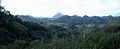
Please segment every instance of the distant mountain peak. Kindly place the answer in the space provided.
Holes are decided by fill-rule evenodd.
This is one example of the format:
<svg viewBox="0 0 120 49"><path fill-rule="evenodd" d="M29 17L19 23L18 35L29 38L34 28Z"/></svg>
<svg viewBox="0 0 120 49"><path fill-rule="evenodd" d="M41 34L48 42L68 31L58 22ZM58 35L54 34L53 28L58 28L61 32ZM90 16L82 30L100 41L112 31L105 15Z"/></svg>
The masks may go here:
<svg viewBox="0 0 120 49"><path fill-rule="evenodd" d="M56 19L62 17L64 15L60 12L58 12L51 18Z"/></svg>

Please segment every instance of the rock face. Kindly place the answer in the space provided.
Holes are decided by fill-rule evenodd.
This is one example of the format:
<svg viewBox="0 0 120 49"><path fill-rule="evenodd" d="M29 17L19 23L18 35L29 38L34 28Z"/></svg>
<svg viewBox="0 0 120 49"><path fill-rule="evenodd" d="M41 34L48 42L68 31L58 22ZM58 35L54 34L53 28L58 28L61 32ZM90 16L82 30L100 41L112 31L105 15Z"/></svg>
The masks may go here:
<svg viewBox="0 0 120 49"><path fill-rule="evenodd" d="M63 16L64 15L60 12L56 13L52 18L53 19L57 19Z"/></svg>

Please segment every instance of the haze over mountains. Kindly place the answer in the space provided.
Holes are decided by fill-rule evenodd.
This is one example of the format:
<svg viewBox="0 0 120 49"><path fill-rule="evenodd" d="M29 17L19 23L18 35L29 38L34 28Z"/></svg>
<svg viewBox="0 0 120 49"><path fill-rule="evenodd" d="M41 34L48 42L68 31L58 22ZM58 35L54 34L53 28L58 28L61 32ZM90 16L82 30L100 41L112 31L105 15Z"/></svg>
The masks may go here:
<svg viewBox="0 0 120 49"><path fill-rule="evenodd" d="M75 20L76 21L80 21L87 20L84 18L100 18L102 20L103 19L115 17L120 17L120 16L114 16L110 15L106 16L86 16L88 15L81 16L75 15L71 16L62 14L61 12L57 12L52 18L48 18L40 17L36 17L28 15L16 15L16 16L24 21L26 21L38 23L42 21L51 21L58 22L56 21L61 22L70 21L73 23L76 23L71 21L74 21ZM77 20L77 19L78 19L79 20Z"/></svg>
<svg viewBox="0 0 120 49"><path fill-rule="evenodd" d="M52 18L52 19L56 19L62 17L64 15L60 12L56 13Z"/></svg>

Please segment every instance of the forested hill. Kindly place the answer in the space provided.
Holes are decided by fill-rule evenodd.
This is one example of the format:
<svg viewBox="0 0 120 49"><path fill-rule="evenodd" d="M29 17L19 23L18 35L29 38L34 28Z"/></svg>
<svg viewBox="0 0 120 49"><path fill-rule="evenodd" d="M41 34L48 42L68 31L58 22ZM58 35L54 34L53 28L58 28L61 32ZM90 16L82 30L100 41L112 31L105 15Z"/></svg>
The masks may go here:
<svg viewBox="0 0 120 49"><path fill-rule="evenodd" d="M73 24L82 24L80 25L87 24L103 24L116 23L120 23L118 20L120 19L120 17L106 16L102 17L98 16L94 16L90 17L86 15L82 17L78 16L70 16L67 15L63 16L57 19L51 21L54 22L66 23ZM113 21L114 21L114 22L113 23Z"/></svg>
<svg viewBox="0 0 120 49"><path fill-rule="evenodd" d="M45 35L44 33L48 32L46 31L47 29L39 25L39 24L27 22L22 22L22 20L18 18L16 17L18 16L14 16L8 11L7 11L2 7L0 7L0 44L4 45L5 44L12 43L16 40L20 40L31 39L32 40L37 39L41 39L41 35L43 35L44 34L44 36L48 35L46 33Z"/></svg>

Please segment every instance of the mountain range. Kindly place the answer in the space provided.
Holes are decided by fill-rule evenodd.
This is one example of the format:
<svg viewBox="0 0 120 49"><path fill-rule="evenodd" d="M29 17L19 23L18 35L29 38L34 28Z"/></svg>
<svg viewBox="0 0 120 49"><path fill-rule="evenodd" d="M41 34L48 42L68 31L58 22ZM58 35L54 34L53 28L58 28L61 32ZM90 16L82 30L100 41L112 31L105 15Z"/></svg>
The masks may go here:
<svg viewBox="0 0 120 49"><path fill-rule="evenodd" d="M67 15L63 15L63 14L59 12L55 14L52 18L48 18L40 17L40 18L27 15L17 15L18 18L22 19L22 21L27 21L37 23L39 23L43 21L49 22L53 22L66 23L80 24L91 24L89 23L93 24L97 24L106 23L107 20L107 23L109 19L113 18L120 17L120 16L111 16L113 15L105 16L100 17L102 16L90 16L92 17L85 15L83 17L75 15L71 16Z"/></svg>

